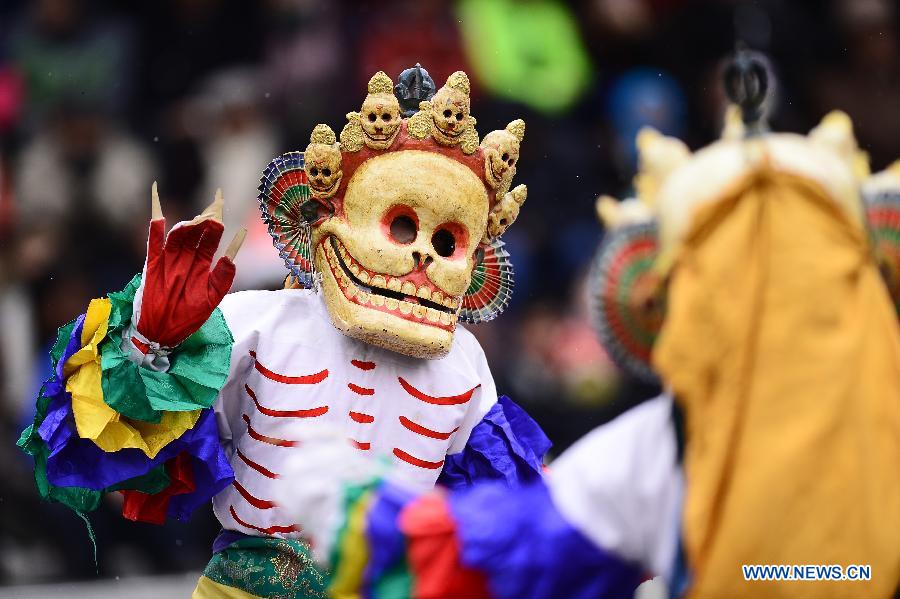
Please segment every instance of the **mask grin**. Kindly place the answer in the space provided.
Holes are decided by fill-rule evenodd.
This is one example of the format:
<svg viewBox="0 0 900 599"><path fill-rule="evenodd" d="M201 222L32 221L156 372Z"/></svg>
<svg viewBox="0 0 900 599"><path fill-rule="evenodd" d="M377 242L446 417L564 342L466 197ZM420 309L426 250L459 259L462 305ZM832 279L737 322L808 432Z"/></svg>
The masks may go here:
<svg viewBox="0 0 900 599"><path fill-rule="evenodd" d="M447 296L429 281L415 286L408 276L396 277L371 272L358 263L335 235L329 235L320 242L319 247L323 253L332 275L346 300L357 305L387 313L411 322L436 327L452 333L455 328L461 298Z"/></svg>
<svg viewBox="0 0 900 599"><path fill-rule="evenodd" d="M378 148L390 146L399 131L399 126L390 133L369 133L364 127L362 130L363 134L372 144Z"/></svg>
<svg viewBox="0 0 900 599"><path fill-rule="evenodd" d="M505 175L505 171L503 166L501 166L501 171L499 174L495 168L495 162L500 161L501 164L506 165L500 159L499 157L491 156L489 159L489 163L490 173L493 179L498 185L502 180L503 176Z"/></svg>
<svg viewBox="0 0 900 599"><path fill-rule="evenodd" d="M340 183L341 183L341 179L336 179L328 188L320 189L312 185L310 185L315 191L322 195L326 197L331 197L336 191Z"/></svg>
<svg viewBox="0 0 900 599"><path fill-rule="evenodd" d="M446 143L455 143L464 132L464 127L459 127L451 132L446 132L440 129L440 128L435 120L435 125L432 133L435 138L440 138Z"/></svg>

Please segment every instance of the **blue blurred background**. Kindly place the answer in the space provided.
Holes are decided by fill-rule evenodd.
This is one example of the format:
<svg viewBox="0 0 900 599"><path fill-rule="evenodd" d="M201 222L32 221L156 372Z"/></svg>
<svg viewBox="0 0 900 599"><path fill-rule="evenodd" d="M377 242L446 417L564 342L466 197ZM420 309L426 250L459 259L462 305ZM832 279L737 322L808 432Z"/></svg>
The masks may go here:
<svg viewBox="0 0 900 599"><path fill-rule="evenodd" d="M367 80L378 69L393 76L419 61L440 85L453 70L466 69L473 81L473 111L482 135L520 116L528 123L517 180L529 186L529 199L516 226L506 236L516 267L517 288L510 311L494 322L474 328L486 351L499 386L536 416L560 450L588 430L657 390L620 377L598 344L591 328L585 273L602 234L592 207L597 194L628 195L636 161L634 135L646 123L683 138L695 149L717 137L725 105L718 72L738 40L770 56L778 82L771 122L776 130L807 131L831 108L843 108L854 120L860 142L878 170L900 155L900 53L897 3L886 0L779 1L695 0L496 0L264 1L177 0L131 3L97 0L4 0L0 5L0 418L4 472L0 484L0 585L98 577L84 523L64 509L38 501L28 460L13 447L47 368L46 350L57 327L83 311L89 299L120 288L142 266L151 182L157 179L169 222L195 215L221 186L226 197L226 227L247 226L251 232L238 260L237 288L277 288L285 272L259 219L255 202L257 179L270 158L285 151L304 149L313 125L323 121L339 131L346 113L362 104ZM203 568L216 527L210 510L201 510L190 524L159 527L122 521L114 496L91 519L97 536L99 577L150 575Z"/></svg>

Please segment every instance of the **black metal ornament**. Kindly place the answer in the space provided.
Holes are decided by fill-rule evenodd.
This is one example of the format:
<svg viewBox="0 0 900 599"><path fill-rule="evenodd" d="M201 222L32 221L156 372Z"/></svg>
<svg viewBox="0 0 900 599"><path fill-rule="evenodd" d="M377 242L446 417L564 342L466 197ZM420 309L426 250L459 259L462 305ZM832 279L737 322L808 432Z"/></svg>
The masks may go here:
<svg viewBox="0 0 900 599"><path fill-rule="evenodd" d="M730 101L739 106L747 136L757 135L769 130L765 120L770 94L770 73L766 58L762 54L740 46L731 61L725 69L723 79L725 91Z"/></svg>
<svg viewBox="0 0 900 599"><path fill-rule="evenodd" d="M399 75L398 80L394 88L394 93L398 100L401 108L401 113L404 118L408 118L418 112L420 102L431 100L436 91L436 86L432 78L426 70L418 62L414 67L406 69Z"/></svg>

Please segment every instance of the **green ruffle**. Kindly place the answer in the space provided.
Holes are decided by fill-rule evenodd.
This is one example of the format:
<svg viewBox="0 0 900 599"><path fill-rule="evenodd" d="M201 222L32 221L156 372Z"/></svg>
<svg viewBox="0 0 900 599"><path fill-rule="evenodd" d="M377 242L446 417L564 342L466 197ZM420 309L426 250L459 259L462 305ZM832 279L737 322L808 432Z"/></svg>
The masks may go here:
<svg viewBox="0 0 900 599"><path fill-rule="evenodd" d="M129 326L132 314L132 303L140 284L139 274L121 292L108 294L112 303L107 336L101 345L102 388L105 403L123 415L133 419L156 423L160 421L163 411L189 411L210 407L226 381L229 371L233 338L220 310L216 308L201 328L185 341L169 356L170 366L166 372L156 372L133 363L121 348L122 330Z"/></svg>
<svg viewBox="0 0 900 599"><path fill-rule="evenodd" d="M379 598L404 597L412 597L413 579L407 559L404 551L404 558L393 565L387 570L373 586L373 597Z"/></svg>
<svg viewBox="0 0 900 599"><path fill-rule="evenodd" d="M335 540L331 549L330 564L338 564L341 558L342 546L344 538L348 531L352 514L358 502L370 493L374 485L374 480L366 484L354 485L345 488L343 505L342 510L344 519L335 536Z"/></svg>
<svg viewBox="0 0 900 599"><path fill-rule="evenodd" d="M111 487L104 489L103 493L124 490L130 490L139 491L146 494L151 495L161 492L170 485L171 480L166 471L166 465L163 463L158 465L143 475L126 480Z"/></svg>

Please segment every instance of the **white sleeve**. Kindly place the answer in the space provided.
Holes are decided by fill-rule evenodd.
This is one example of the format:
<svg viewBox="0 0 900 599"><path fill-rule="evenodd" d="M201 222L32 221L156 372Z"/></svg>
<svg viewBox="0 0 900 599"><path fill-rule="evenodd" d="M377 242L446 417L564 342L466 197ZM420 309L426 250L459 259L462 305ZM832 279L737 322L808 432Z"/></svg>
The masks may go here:
<svg viewBox="0 0 900 599"><path fill-rule="evenodd" d="M258 334L253 327L245 324L249 316L255 313L253 306L253 294L246 292L227 294L219 306L234 339L228 376L214 403L214 407L220 440L227 453L231 456L231 423L240 421L243 387L247 372L252 368L253 362L249 352L255 345Z"/></svg>
<svg viewBox="0 0 900 599"><path fill-rule="evenodd" d="M461 452L465 447L474 428L497 402L498 398L495 384L483 350L475 337L464 329L458 329L456 334L465 349L464 354L476 372L479 382L479 386L475 391L472 399L469 403L467 411L446 453L453 454Z"/></svg>
<svg viewBox="0 0 900 599"><path fill-rule="evenodd" d="M678 543L683 477L677 457L677 441L672 416L672 398L666 394L639 405L585 436L551 464L547 481L555 504L563 516L599 547L641 564L652 573L670 580Z"/></svg>

